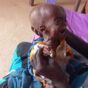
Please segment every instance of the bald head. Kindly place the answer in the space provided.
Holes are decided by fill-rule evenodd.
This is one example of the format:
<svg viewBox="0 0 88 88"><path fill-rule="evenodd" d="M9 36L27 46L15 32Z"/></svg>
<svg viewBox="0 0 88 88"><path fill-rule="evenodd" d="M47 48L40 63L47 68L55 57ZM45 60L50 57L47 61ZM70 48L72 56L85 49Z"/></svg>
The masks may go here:
<svg viewBox="0 0 88 88"><path fill-rule="evenodd" d="M30 14L30 18L31 24L32 26L37 28L38 27L42 25L46 25L48 20L49 23L49 19L51 22L51 19L55 19L60 18L60 20L63 19L65 20L65 15L64 11L62 7L50 4L40 4L42 5L38 5L33 8Z"/></svg>
<svg viewBox="0 0 88 88"><path fill-rule="evenodd" d="M62 7L49 4L42 4L40 5L39 5L33 8L33 9L30 14L30 19L31 27L34 32L40 36L41 36L47 41L48 41L49 44L52 45L54 44L55 47L55 45L57 46L62 38L63 38L64 34L64 31L66 27L65 22L66 24L66 19L64 9Z"/></svg>
<svg viewBox="0 0 88 88"><path fill-rule="evenodd" d="M50 15L53 14L51 15L57 14L57 11L59 16L64 16L64 12L62 8L62 7L51 4L41 4L36 6L32 9L32 10L30 14L30 16L34 14L35 13L38 15Z"/></svg>

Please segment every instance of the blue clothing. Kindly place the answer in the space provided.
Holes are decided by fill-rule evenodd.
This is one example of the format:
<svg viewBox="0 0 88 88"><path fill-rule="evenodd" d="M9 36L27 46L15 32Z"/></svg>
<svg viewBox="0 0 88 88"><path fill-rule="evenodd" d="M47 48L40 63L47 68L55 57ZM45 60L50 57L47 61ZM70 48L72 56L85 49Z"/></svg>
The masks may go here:
<svg viewBox="0 0 88 88"><path fill-rule="evenodd" d="M71 88L87 88L83 86L83 84L88 76L88 71L87 71L82 74L77 76L73 81L71 85ZM88 83L86 84L88 85ZM88 87L88 86L87 86L87 87Z"/></svg>
<svg viewBox="0 0 88 88"><path fill-rule="evenodd" d="M13 55L12 62L10 69L9 68L10 73L8 77L7 78L7 79L5 78L7 77L4 77L3 82L6 80L7 80L8 78L8 82L7 83L9 88L42 88L42 86L41 82L34 77L32 72L32 68L30 64L30 60L29 57L25 58L27 59L27 64L28 64L24 69L22 65L22 60L25 60L23 59L19 56L17 52L17 47ZM71 77L70 81L71 81L69 85L72 86L69 88L82 88L82 86L84 82L88 76L88 70L87 70L80 74L75 73L78 72L79 68L81 68L81 67L85 65L83 64L82 64L77 60L73 60L73 61L71 60L67 66L67 71L68 73ZM37 42L42 41L44 40L42 38L38 38L40 39L35 40L32 42L32 46L29 48L28 56L30 55L30 50Z"/></svg>
<svg viewBox="0 0 88 88"><path fill-rule="evenodd" d="M41 81L36 80L36 78L32 75L30 73L28 69L29 68L22 69L24 68L19 68L21 69L18 69L12 73L11 74L8 80L8 87L11 88L42 88L42 86L40 82Z"/></svg>
<svg viewBox="0 0 88 88"><path fill-rule="evenodd" d="M12 61L10 68L9 67L9 72L13 70L15 70L19 68L22 68L22 64L21 57L17 55L17 47L13 54Z"/></svg>
<svg viewBox="0 0 88 88"><path fill-rule="evenodd" d="M42 85L40 81L36 80L35 76L34 78L32 71L32 68L30 64L30 60L29 57L31 48L38 42L41 41L43 41L43 38L38 38L40 39L35 40L32 42L32 46L30 47L28 51L28 55L26 56L29 56L25 59L27 59L27 67L23 68L22 65L22 61L21 57L17 54L17 47L13 55L12 62L11 66L10 67L9 71L16 70L12 72L8 80L8 84L9 88L42 88Z"/></svg>
<svg viewBox="0 0 88 88"><path fill-rule="evenodd" d="M4 84L2 83L7 82L8 88L42 88L42 85L40 81L36 80L37 79L33 76L32 69L32 68L30 64L30 60L29 57L31 48L39 41L43 41L43 38L39 38L39 39L33 41L31 45L33 46L28 47L29 49L26 55L26 56L27 57L23 56L26 54L24 54L26 52L22 53L23 54L22 57L20 55L18 55L18 47L16 48L13 54L12 61L9 71L9 75L4 77L0 80L0 84ZM23 67L23 63L25 59L27 60L27 62L26 65L27 63L26 67ZM24 57L25 57L24 59L23 57ZM6 86L5 88L7 88Z"/></svg>

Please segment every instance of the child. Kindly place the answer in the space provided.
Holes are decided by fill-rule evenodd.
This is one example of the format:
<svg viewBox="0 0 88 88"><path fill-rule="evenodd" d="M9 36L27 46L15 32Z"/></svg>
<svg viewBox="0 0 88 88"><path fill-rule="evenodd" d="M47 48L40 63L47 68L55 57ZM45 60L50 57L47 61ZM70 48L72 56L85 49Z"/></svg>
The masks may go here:
<svg viewBox="0 0 88 88"><path fill-rule="evenodd" d="M60 42L61 40L65 39L69 45L75 49L80 53L84 55L84 56L88 58L88 15L86 14L82 14L71 11L70 11L59 6L58 7L53 5L47 4L41 4L43 5L39 5L35 7L32 11L30 15L31 27L34 32L38 35L44 38L44 39L47 43L47 45L48 45L54 49L55 49Z"/></svg>
<svg viewBox="0 0 88 88"><path fill-rule="evenodd" d="M30 15L31 27L32 31L34 32L41 37L43 37L48 47L54 50L56 50L57 46L64 40L66 40L66 41L71 47L75 49L80 53L84 55L84 56L88 58L88 15L84 14L77 13L72 11L70 11L59 6L58 7L54 5L46 4L42 4L37 6L32 10ZM69 61L71 62L69 66L68 64L68 67L73 66L69 69L71 70L67 73L70 73L71 80L70 81L70 88L78 88L82 87L84 82L88 76L88 66L81 64L78 62L74 60L73 61ZM48 77L52 77L51 73L56 72L55 74L57 78L53 78L56 79L60 78L57 76L59 76L62 78L62 82L64 79L65 81L65 84L66 82L68 87L68 83L66 81L67 80L63 78L67 77L62 73L62 77L60 74L60 71L58 74L58 70L56 71L55 69L53 70L46 70L48 66L46 66L46 60L48 59L45 59L44 55L41 54L41 48L40 51L36 53L35 59L33 61L36 65L33 64L32 66L42 74L47 76L48 74ZM39 59L41 63L38 63ZM80 68L78 68L82 66L84 67ZM59 83L59 80L56 82ZM39 69L36 67L40 67ZM83 70L85 67L85 71ZM55 66L56 70L57 68ZM75 70L73 69L74 67L75 69ZM45 67L45 72L44 70ZM57 63L56 61L55 63ZM57 88L59 88L58 86Z"/></svg>

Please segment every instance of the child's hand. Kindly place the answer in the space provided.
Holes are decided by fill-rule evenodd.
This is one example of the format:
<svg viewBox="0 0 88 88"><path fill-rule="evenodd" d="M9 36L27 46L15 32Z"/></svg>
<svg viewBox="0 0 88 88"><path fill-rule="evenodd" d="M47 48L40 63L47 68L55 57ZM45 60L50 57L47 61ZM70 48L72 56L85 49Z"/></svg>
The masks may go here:
<svg viewBox="0 0 88 88"><path fill-rule="evenodd" d="M46 56L50 56L51 54L51 50L46 44L43 48L43 54Z"/></svg>
<svg viewBox="0 0 88 88"><path fill-rule="evenodd" d="M46 77L50 79L55 82L57 86L59 86L57 84L59 83L64 86L65 86L69 85L67 83L67 77L60 67L55 61L54 63L54 59L49 59L52 57L43 55L43 48L39 48L39 49L36 53L34 57L31 62L31 64L36 71L36 73L37 73ZM68 87L62 87L65 88L70 88ZM56 87L58 88L60 87Z"/></svg>
<svg viewBox="0 0 88 88"><path fill-rule="evenodd" d="M31 64L36 71L37 72L39 72L43 69L48 65L48 60L49 56L48 55L44 55L43 51L43 47L39 47L39 48L35 54L34 55L32 59Z"/></svg>

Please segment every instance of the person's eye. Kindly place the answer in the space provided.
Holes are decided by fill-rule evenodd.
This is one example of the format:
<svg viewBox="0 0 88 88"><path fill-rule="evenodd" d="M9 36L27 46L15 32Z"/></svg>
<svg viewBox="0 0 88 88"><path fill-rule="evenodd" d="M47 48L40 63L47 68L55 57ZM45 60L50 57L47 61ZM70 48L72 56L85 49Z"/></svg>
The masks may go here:
<svg viewBox="0 0 88 88"><path fill-rule="evenodd" d="M42 33L36 30L35 29L35 33L39 36L42 37Z"/></svg>
<svg viewBox="0 0 88 88"><path fill-rule="evenodd" d="M57 18L54 19L56 25L61 25L63 21L61 17Z"/></svg>
<svg viewBox="0 0 88 88"><path fill-rule="evenodd" d="M54 20L56 25L60 25L58 24L62 21L60 19L56 18Z"/></svg>
<svg viewBox="0 0 88 88"><path fill-rule="evenodd" d="M45 31L46 27L44 26L40 26L40 32L41 32Z"/></svg>
<svg viewBox="0 0 88 88"><path fill-rule="evenodd" d="M60 33L63 34L65 33L65 29L60 30Z"/></svg>
<svg viewBox="0 0 88 88"><path fill-rule="evenodd" d="M31 27L32 31L36 33L38 35L39 35L38 31L33 27Z"/></svg>

